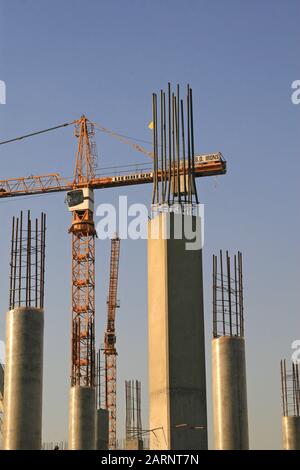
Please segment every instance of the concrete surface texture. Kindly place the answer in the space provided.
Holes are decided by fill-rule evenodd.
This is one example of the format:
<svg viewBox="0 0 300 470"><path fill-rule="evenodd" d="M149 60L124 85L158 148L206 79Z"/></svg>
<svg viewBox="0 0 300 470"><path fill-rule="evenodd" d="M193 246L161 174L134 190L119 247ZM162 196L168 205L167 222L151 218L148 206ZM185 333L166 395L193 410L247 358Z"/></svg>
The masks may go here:
<svg viewBox="0 0 300 470"><path fill-rule="evenodd" d="M164 239L162 232L158 233L158 239L148 239L148 316L149 404L150 412L149 421L150 437L150 449L183 449L188 450L207 449L207 418L204 331L203 296L202 250L192 251L186 250L186 240L172 237L174 221L183 216L171 214L170 222L171 234L170 239ZM158 224L164 230L168 222L168 214L160 214L149 222L148 230L153 232ZM188 221L195 223L195 216L188 216L193 219Z"/></svg>
<svg viewBox="0 0 300 470"><path fill-rule="evenodd" d="M133 439L126 439L125 442L125 450L143 450L143 440L141 439L135 438Z"/></svg>
<svg viewBox="0 0 300 470"><path fill-rule="evenodd" d="M214 425L214 441L216 450L245 450L249 448L248 427L247 397L246 376L245 347L244 338L235 336L223 336L212 340L212 377L213 399Z"/></svg>
<svg viewBox="0 0 300 470"><path fill-rule="evenodd" d="M283 416L282 419L283 446L283 450L300 450L300 416Z"/></svg>
<svg viewBox="0 0 300 470"><path fill-rule="evenodd" d="M98 409L96 413L97 417L97 424L96 445L96 449L99 450L107 450L108 448L109 430L109 413L107 409L100 409L102 408Z"/></svg>
<svg viewBox="0 0 300 470"><path fill-rule="evenodd" d="M95 388L79 386L75 386L70 388L69 417L69 450L96 450L96 401Z"/></svg>
<svg viewBox="0 0 300 470"><path fill-rule="evenodd" d="M4 424L3 449L8 450L40 450L42 442L42 399L43 377L43 347L44 325L44 311L36 308L17 308L7 313L6 322L6 357L4 391Z"/></svg>

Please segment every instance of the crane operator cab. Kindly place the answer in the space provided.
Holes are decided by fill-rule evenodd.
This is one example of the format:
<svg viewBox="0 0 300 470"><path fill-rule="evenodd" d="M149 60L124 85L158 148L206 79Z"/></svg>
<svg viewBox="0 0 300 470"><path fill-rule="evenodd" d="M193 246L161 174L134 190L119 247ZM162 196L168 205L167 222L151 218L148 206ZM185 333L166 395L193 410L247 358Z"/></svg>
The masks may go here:
<svg viewBox="0 0 300 470"><path fill-rule="evenodd" d="M68 191L66 197L66 202L70 211L83 211L90 210L92 213L94 210L94 191L89 188L84 188L82 189Z"/></svg>

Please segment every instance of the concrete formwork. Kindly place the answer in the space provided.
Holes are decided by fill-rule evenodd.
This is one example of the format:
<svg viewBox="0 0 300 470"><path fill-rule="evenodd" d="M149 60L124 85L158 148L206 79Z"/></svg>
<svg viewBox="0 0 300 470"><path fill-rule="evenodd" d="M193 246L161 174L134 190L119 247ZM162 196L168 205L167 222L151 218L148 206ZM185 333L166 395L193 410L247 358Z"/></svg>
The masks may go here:
<svg viewBox="0 0 300 470"><path fill-rule="evenodd" d="M249 448L248 427L247 397L246 378L245 345L244 338L236 336L222 336L212 340L212 374L214 423L214 433L215 449L220 450L245 450Z"/></svg>
<svg viewBox="0 0 300 470"><path fill-rule="evenodd" d="M107 409L101 409L101 408L96 411L97 417L97 428L96 445L96 449L99 450L107 450L108 448L109 432L109 413Z"/></svg>
<svg viewBox="0 0 300 470"><path fill-rule="evenodd" d="M205 353L204 337L202 251L186 250L186 238L176 239L165 239L159 232L156 240L149 236L148 245L148 287L149 391L149 405L150 409L149 430L156 430L150 433L150 449L207 449L207 421L206 398ZM166 228L168 214L160 214L149 222L148 230L153 234L158 224ZM173 230L174 221L183 216L171 214L171 235ZM185 216L190 218L195 224L196 216ZM185 427L179 426L186 423Z"/></svg>
<svg viewBox="0 0 300 470"><path fill-rule="evenodd" d="M95 388L91 387L75 386L70 389L69 420L69 450L96 450L96 399Z"/></svg>
<svg viewBox="0 0 300 470"><path fill-rule="evenodd" d="M300 416L283 416L282 419L283 446L283 450L300 450Z"/></svg>
<svg viewBox="0 0 300 470"><path fill-rule="evenodd" d="M8 450L40 450L42 442L42 404L43 358L44 314L43 309L20 307L7 312L6 323L6 357L4 391L4 428L3 449Z"/></svg>

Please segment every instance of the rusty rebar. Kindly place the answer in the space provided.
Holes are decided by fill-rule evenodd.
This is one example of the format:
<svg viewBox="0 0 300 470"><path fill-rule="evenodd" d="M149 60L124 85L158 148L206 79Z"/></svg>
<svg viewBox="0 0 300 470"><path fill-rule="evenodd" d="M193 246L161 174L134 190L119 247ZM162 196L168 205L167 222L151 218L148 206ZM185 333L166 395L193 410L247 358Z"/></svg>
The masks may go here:
<svg viewBox="0 0 300 470"><path fill-rule="evenodd" d="M125 428L126 435L126 439L131 439L135 438L142 439L142 431L141 408L141 382L137 380L125 380L125 389L126 411L126 430Z"/></svg>
<svg viewBox="0 0 300 470"><path fill-rule="evenodd" d="M193 104L192 91L188 84L185 106L184 101L180 99L180 89L178 84L176 88L176 93L172 92L170 83L168 83L167 102L165 93L160 89L159 106L157 102L157 96L154 92L152 95L152 108L153 148L153 180L152 203L156 211L165 210L166 206L172 210L184 212L187 208L187 213L192 213L191 209L198 203L198 199L195 181L195 165L194 132Z"/></svg>
<svg viewBox="0 0 300 470"><path fill-rule="evenodd" d="M10 273L9 302L9 310L13 309L17 307L29 307L44 308L44 292L45 250L46 215L42 212L40 220L35 219L35 224L32 224L31 216L29 210L27 216L27 223L24 227L23 214L21 210L20 217L13 217L12 223L11 242Z"/></svg>
<svg viewBox="0 0 300 470"><path fill-rule="evenodd" d="M286 364L286 359L280 361L281 385L282 407L283 416L291 416L300 417L300 394L299 367L298 363L293 362L290 370L288 370Z"/></svg>
<svg viewBox="0 0 300 470"><path fill-rule="evenodd" d="M213 337L226 336L237 336L244 337L243 283L242 268L242 255L239 251L234 257L233 266L228 251L226 251L226 262L223 264L223 253L220 249L219 258L220 273L218 270L218 263L217 256L213 254ZM231 275L233 269L234 275Z"/></svg>

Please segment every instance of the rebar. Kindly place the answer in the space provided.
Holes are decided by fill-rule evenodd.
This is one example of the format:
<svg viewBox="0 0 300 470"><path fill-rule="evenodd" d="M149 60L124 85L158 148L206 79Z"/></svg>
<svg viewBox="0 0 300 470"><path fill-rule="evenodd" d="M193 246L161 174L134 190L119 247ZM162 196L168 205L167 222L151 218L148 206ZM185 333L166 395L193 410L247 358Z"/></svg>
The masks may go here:
<svg viewBox="0 0 300 470"><path fill-rule="evenodd" d="M195 160L193 118L193 107L192 90L188 85L187 89L186 104L186 109L184 109L184 101L180 99L180 90L178 84L176 88L176 93L172 92L170 83L168 83L167 111L166 106L166 96L162 89L160 92L160 102L158 107L157 96L154 92L152 96L153 132L153 181L152 202L153 210L158 211L165 210L166 207L179 212L187 211L191 214L191 209L198 203L198 199L195 181Z"/></svg>
<svg viewBox="0 0 300 470"><path fill-rule="evenodd" d="M45 242L46 224L46 214L42 213L39 221L37 218L33 225L29 210L27 217L27 226L24 226L23 219L23 213L21 210L20 217L13 217L12 223L11 246L10 273L9 306L9 310L19 307L29 307L44 308L44 302Z"/></svg>
<svg viewBox="0 0 300 470"><path fill-rule="evenodd" d="M142 431L141 408L141 382L137 380L136 381L132 380L126 381L125 382L126 415L126 439L136 439L134 438L142 439Z"/></svg>
<svg viewBox="0 0 300 470"><path fill-rule="evenodd" d="M286 363L286 359L280 361L281 381L282 406L283 410L283 416L289 416L300 417L300 392L299 369L299 364L293 362L291 370L287 370Z"/></svg>
<svg viewBox="0 0 300 470"><path fill-rule="evenodd" d="M244 337L244 324L243 301L243 288L242 265L242 255L239 251L234 257L233 267L234 277L231 275L232 267L231 258L226 250L226 261L224 267L222 250L220 250L219 261L217 256L213 254L213 337L216 338L222 336L237 336Z"/></svg>

